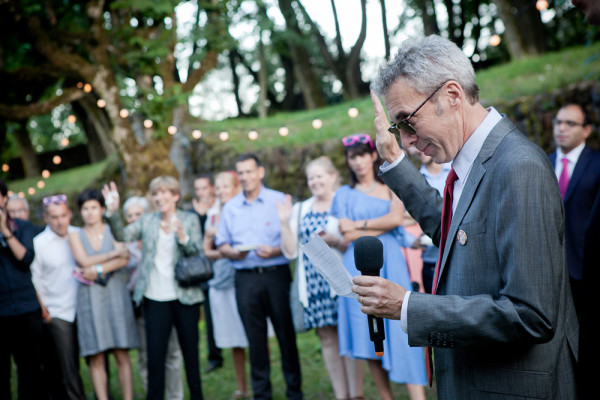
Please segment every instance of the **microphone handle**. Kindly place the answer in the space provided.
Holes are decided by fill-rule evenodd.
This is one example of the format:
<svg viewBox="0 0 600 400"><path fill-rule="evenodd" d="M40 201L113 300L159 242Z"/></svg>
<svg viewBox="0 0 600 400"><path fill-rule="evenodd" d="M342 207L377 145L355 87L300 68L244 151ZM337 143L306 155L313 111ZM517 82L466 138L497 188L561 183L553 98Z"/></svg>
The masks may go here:
<svg viewBox="0 0 600 400"><path fill-rule="evenodd" d="M376 341L383 341L385 338L385 333L384 328L383 319L371 315L367 315L368 319L369 330L370 340L375 342Z"/></svg>

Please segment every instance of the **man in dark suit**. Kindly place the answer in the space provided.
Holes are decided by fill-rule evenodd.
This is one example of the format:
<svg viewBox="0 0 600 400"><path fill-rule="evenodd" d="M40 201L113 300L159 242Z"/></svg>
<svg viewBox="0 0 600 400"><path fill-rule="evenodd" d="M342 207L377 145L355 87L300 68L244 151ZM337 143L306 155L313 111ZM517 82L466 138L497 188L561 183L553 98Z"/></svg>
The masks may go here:
<svg viewBox="0 0 600 400"><path fill-rule="evenodd" d="M595 199L600 190L600 153L591 149L584 144L592 131L591 122L582 106L578 104L568 104L561 107L553 121L554 131L554 136L557 147L556 151L549 156L551 162L554 167L563 199L565 212L565 238L568 270L570 276L571 288L577 313L581 313L583 290L583 253L585 228Z"/></svg>
<svg viewBox="0 0 600 400"><path fill-rule="evenodd" d="M578 344L578 325L571 296L565 260L562 204L553 170L545 154L492 107L486 109L479 103L474 71L469 60L455 44L437 35L404 42L393 61L381 70L372 85L378 151L385 162L381 169L381 178L401 198L410 214L416 218L423 230L442 250L432 294L413 292L383 278L364 276L352 278L364 313L400 320L411 346L427 346L435 349L435 366L438 394L441 399L577 399L575 375ZM403 153L392 132L401 136L403 147L414 146L439 163L453 161L443 202L437 190L431 187ZM376 93L384 98L388 114L394 123L390 126Z"/></svg>

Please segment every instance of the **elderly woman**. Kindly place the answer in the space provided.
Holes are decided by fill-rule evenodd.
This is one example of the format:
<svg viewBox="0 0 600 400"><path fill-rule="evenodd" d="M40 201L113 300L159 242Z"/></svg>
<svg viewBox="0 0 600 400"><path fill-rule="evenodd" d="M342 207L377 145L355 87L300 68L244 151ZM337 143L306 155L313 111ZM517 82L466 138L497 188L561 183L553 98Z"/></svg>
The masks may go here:
<svg viewBox="0 0 600 400"><path fill-rule="evenodd" d="M169 176L159 176L150 181L149 190L158 211L153 213L147 213L133 223L123 227L121 219L117 212L119 208L119 197L117 187L114 182L104 186L103 192L109 200L107 207L107 217L117 239L127 242L142 240L142 259L139 269L139 275L132 298L138 304L143 302L143 313L146 324L146 332L148 363L148 400L163 400L165 387L165 360L172 327L176 329L185 364L188 385L191 400L203 399L200 376L198 343L199 339L198 323L200 314L199 304L205 299L199 286L180 287L175 279L174 272L176 262L183 256L190 256L202 252L202 241L198 219L191 213L177 210L177 204L180 198L180 188L177 180Z"/></svg>

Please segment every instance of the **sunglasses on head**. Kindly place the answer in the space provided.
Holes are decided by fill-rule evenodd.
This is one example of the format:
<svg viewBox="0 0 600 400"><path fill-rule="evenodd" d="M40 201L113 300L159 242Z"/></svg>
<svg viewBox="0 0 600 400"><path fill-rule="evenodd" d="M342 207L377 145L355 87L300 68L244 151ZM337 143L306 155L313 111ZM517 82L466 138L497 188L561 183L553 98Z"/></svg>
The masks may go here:
<svg viewBox="0 0 600 400"><path fill-rule="evenodd" d="M63 204L67 203L67 196L64 194L59 194L57 195L47 196L42 199L42 203L44 207L48 207L49 205L56 204Z"/></svg>
<svg viewBox="0 0 600 400"><path fill-rule="evenodd" d="M349 147L354 145L358 143L364 144L368 144L371 149L374 149L374 145L372 140L370 136L367 134L353 134L342 138L342 142L345 147Z"/></svg>

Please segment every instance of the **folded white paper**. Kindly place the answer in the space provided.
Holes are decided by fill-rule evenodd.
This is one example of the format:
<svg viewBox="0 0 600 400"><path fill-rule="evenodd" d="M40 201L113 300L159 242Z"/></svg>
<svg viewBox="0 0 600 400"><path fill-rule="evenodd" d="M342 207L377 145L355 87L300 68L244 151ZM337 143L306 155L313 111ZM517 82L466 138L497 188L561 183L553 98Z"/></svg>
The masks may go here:
<svg viewBox="0 0 600 400"><path fill-rule="evenodd" d="M304 245L301 248L313 265L326 280L337 295L347 297L357 298L357 294L351 291L352 284L352 278L340 259L318 234L314 234L308 242Z"/></svg>

